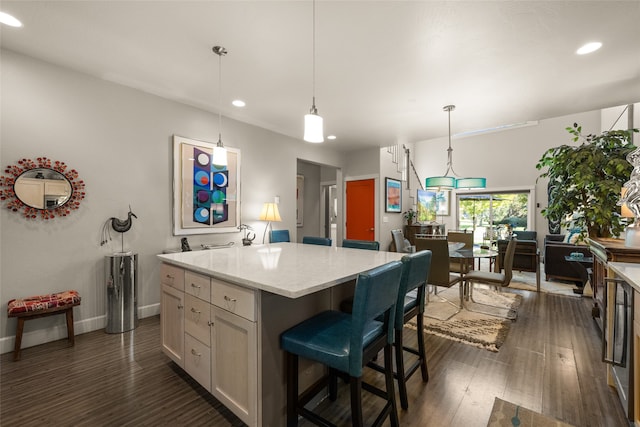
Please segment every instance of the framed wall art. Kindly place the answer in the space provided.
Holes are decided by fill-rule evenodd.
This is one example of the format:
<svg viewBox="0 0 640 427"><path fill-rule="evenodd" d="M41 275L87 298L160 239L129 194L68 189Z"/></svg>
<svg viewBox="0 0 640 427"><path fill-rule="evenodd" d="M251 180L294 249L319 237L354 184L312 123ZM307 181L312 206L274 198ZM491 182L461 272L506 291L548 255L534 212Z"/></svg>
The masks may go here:
<svg viewBox="0 0 640 427"><path fill-rule="evenodd" d="M174 171L173 188L173 217L174 235L206 234L213 233L238 232L240 223L240 174L241 158L239 149L225 147L227 154L227 166L215 165L213 161L213 151L215 144L174 135L173 140L173 167Z"/></svg>
<svg viewBox="0 0 640 427"><path fill-rule="evenodd" d="M417 192L417 220L420 222L436 221L436 216L446 216L450 215L450 191L441 191L419 190Z"/></svg>
<svg viewBox="0 0 640 427"><path fill-rule="evenodd" d="M400 213L402 208L402 194L401 181L394 179L386 177L385 180L385 212L396 213Z"/></svg>

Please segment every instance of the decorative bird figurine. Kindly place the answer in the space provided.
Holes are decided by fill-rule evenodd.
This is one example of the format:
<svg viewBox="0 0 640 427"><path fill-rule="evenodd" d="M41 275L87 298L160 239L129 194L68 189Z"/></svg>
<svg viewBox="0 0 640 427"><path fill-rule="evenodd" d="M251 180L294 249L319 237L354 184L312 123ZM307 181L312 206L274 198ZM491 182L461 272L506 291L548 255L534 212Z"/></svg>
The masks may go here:
<svg viewBox="0 0 640 427"><path fill-rule="evenodd" d="M122 233L126 232L131 229L132 223L132 217L137 218L137 216L131 211L131 207L129 205L129 210L128 215L126 220L122 220L115 217L110 218L112 228L116 231Z"/></svg>

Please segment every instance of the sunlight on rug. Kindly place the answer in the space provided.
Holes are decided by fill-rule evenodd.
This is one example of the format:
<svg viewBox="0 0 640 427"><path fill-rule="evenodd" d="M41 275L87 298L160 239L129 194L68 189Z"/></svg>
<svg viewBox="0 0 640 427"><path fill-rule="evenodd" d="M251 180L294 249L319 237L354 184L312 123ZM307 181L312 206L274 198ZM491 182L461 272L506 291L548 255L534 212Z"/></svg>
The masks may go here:
<svg viewBox="0 0 640 427"><path fill-rule="evenodd" d="M513 426L530 427L572 427L572 425L546 416L539 413L500 399L496 397L494 403L487 427L509 427Z"/></svg>
<svg viewBox="0 0 640 427"><path fill-rule="evenodd" d="M581 295L573 293L574 284L555 281L547 281L541 278L541 292L559 295L575 297L581 297ZM522 272L514 271L512 279L509 288L532 291L536 291L535 273L531 272Z"/></svg>
<svg viewBox="0 0 640 427"><path fill-rule="evenodd" d="M472 312L465 309L448 320L440 320L424 316L424 328L426 333L486 349L490 351L497 352L504 342L509 331L512 321L503 318L481 313ZM478 302L490 304L505 308L496 310L496 313L505 313L510 310L517 310L523 298L519 295L507 292L497 293L493 290L483 289L476 289L473 296ZM447 318L456 311L456 307L440 299L442 298L455 303L459 301L457 288L453 288L440 292L435 296L431 296L425 311L431 316L441 319ZM416 325L415 321L410 321L408 326L415 329Z"/></svg>

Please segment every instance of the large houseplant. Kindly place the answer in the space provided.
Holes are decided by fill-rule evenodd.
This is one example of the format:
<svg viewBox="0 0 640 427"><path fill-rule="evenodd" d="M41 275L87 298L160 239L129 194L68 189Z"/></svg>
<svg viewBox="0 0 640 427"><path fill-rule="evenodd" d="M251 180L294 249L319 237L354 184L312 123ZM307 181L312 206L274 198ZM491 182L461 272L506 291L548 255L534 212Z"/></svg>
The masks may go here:
<svg viewBox="0 0 640 427"><path fill-rule="evenodd" d="M561 145L546 151L536 165L537 170L546 169L539 178L549 178L549 206L540 213L549 220L560 221L561 225L567 228L580 228L583 238L585 233L590 237L609 237L619 235L625 226L620 220L618 201L622 184L628 180L633 166L626 160L626 156L636 148L632 143L632 134L638 129L606 131L599 135L582 135L581 125L575 124L565 129L573 136L573 142L584 141L578 146Z"/></svg>

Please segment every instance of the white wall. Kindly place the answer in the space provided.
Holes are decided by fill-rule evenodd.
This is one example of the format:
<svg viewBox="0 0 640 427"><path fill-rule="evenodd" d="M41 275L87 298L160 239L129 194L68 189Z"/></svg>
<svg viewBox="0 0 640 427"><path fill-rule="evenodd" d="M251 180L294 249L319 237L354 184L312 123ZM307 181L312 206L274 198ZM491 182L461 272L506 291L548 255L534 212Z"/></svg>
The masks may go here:
<svg viewBox="0 0 640 427"><path fill-rule="evenodd" d="M506 189L528 188L535 185L535 198L540 207L536 207L535 226L540 241L548 231L547 220L539 213L547 206L547 179L536 181L541 172L534 167L546 150L563 144L574 145L571 136L565 129L575 122L581 125L585 134L600 132L600 110L539 121L538 125L461 138L452 138L453 158L453 165L459 176L482 176L487 178L487 191ZM446 152L448 145L447 136L438 139L414 143L414 149L416 169L422 181L428 176L443 174L446 168ZM452 193L451 215L443 218L448 230L455 227L455 195ZM455 134L455 117L452 117L452 133Z"/></svg>
<svg viewBox="0 0 640 427"><path fill-rule="evenodd" d="M180 238L172 235L172 134L213 142L217 140L217 115L65 69L18 54L3 49L1 67L1 134L0 161L3 167L23 158L43 156L62 161L79 172L86 185L87 195L80 208L67 217L46 221L25 219L20 214L0 208L0 300L4 303L13 298L68 289L79 290L83 303L75 310L76 332L80 333L104 327L105 313L104 255L120 250L119 236L112 232L114 239L111 245L100 247L101 226L111 216L125 217L129 204L138 216L131 230L124 235L125 248L139 253L139 302L143 316L158 313L159 287L157 254L168 248L180 248ZM265 224L257 219L263 203L280 195L281 227L295 230L295 180L298 158L336 167L343 167L342 156L335 151L224 118L222 124L223 142L242 151L241 180L241 221L254 226L260 242ZM67 336L62 315L27 322L23 347ZM0 318L0 352L11 350L16 322L4 314ZM228 234L213 234L189 237L192 249L203 243L241 242L240 232Z"/></svg>

